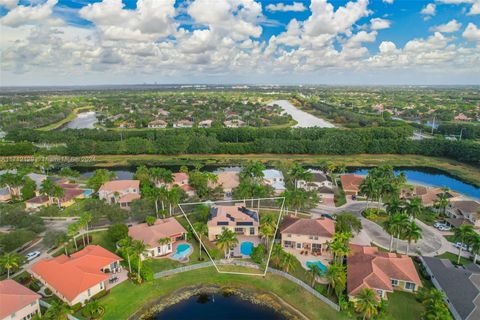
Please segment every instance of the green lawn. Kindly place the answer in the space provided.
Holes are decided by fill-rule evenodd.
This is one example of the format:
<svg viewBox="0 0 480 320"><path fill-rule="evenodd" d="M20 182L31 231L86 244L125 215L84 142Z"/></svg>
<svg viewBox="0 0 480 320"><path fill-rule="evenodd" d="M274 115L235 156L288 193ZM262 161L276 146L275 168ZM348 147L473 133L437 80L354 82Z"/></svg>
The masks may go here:
<svg viewBox="0 0 480 320"><path fill-rule="evenodd" d="M279 296L291 305L302 312L310 319L348 319L345 315L337 312L326 305L297 285L290 281L278 276L269 274L264 278L240 275L222 274L217 273L213 268L205 268L176 275L156 280L152 282L141 285L135 285L130 282L125 282L112 289L110 294L100 301L106 307L106 312L103 319L125 319L149 301L168 294L177 289L182 287L196 285L217 285L231 287L250 288L273 293Z"/></svg>
<svg viewBox="0 0 480 320"><path fill-rule="evenodd" d="M435 257L443 259L448 259L452 261L455 265L457 262L458 256L459 255L448 252L446 252L442 254ZM463 265L469 264L473 262L472 260L462 257L460 259L460 264Z"/></svg>
<svg viewBox="0 0 480 320"><path fill-rule="evenodd" d="M107 230L103 231L99 231L90 233L92 240L89 244L99 245L108 250L114 252L116 251L116 247L115 243L110 240L107 235ZM69 254L75 253L76 249L73 243L71 241L67 248ZM82 237L77 237L78 249L79 250L83 249L83 244ZM57 256L65 253L64 247L56 251L52 256ZM85 239L86 241L86 236Z"/></svg>
<svg viewBox="0 0 480 320"><path fill-rule="evenodd" d="M423 312L423 308L422 304L415 299L415 295L411 293L407 292L396 291L392 293L388 293L388 299L387 314L385 319L392 320L413 320L420 319L421 313Z"/></svg>

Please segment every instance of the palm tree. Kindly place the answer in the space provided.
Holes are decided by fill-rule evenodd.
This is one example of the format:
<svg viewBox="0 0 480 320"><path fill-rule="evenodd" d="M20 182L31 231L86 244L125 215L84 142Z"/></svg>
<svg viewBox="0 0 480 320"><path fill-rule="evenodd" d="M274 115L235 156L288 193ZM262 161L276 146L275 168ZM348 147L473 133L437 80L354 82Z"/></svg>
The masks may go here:
<svg viewBox="0 0 480 320"><path fill-rule="evenodd" d="M424 208L421 199L417 197L415 197L406 203L405 208L405 212L406 212L408 216L410 216L413 221L415 219L423 212Z"/></svg>
<svg viewBox="0 0 480 320"><path fill-rule="evenodd" d="M322 273L318 265L317 264L313 264L309 266L309 272L312 278L312 282L311 287L314 288L316 281L316 277Z"/></svg>
<svg viewBox="0 0 480 320"><path fill-rule="evenodd" d="M378 314L379 308L380 303L375 293L372 289L368 288L363 288L355 298L355 303L354 301L356 311L362 314L363 319L369 319L374 317Z"/></svg>
<svg viewBox="0 0 480 320"><path fill-rule="evenodd" d="M176 185L175 184L168 192L169 210L169 214L172 215L172 208L173 210L173 211L180 201L181 197L181 188Z"/></svg>
<svg viewBox="0 0 480 320"><path fill-rule="evenodd" d="M87 245L90 241L89 238L89 223L93 220L93 216L89 213L87 212L85 212L81 214L80 219L79 221L81 226L83 226L86 230Z"/></svg>
<svg viewBox="0 0 480 320"><path fill-rule="evenodd" d="M55 246L58 247L62 245L64 246L65 254L66 255L68 255L68 252L67 247L70 240L70 235L69 235L66 233L62 233L57 237L55 242Z"/></svg>
<svg viewBox="0 0 480 320"><path fill-rule="evenodd" d="M367 210L369 207L369 200L373 200L375 198L376 194L376 184L375 180L372 177L368 176L361 182L360 187L360 192L361 194L366 196L367 200Z"/></svg>
<svg viewBox="0 0 480 320"><path fill-rule="evenodd" d="M393 242L394 238L399 238L401 233L403 230L408 221L408 219L405 215L397 213L396 214L390 215L389 215L387 220L383 222L383 228L389 235L390 233L390 242L389 251L391 252L393 248ZM398 246L398 241L397 244Z"/></svg>
<svg viewBox="0 0 480 320"><path fill-rule="evenodd" d="M411 241L417 242L418 240L422 238L422 230L414 221L410 221L407 225L406 223L405 229L403 231L403 236L407 241L407 248L406 253L408 256Z"/></svg>
<svg viewBox="0 0 480 320"><path fill-rule="evenodd" d="M141 275L142 257L146 250L146 245L142 242L144 241L137 240L133 240L132 245L132 252L138 256L138 262L137 275L137 279L140 284L141 281Z"/></svg>
<svg viewBox="0 0 480 320"><path fill-rule="evenodd" d="M396 198L393 198L388 202L385 203L386 210L389 215L399 214L403 214L405 210L405 205L404 201L400 200L401 199L394 197Z"/></svg>
<svg viewBox="0 0 480 320"><path fill-rule="evenodd" d="M294 185L294 189L297 189L297 184L299 180L310 181L312 180L313 176L311 172L306 170L301 166L299 164L295 164L290 170L288 174L294 181L293 180Z"/></svg>
<svg viewBox="0 0 480 320"><path fill-rule="evenodd" d="M23 181L23 176L19 174L8 172L0 176L0 187L6 187L9 193L12 197L16 197L20 195L20 188L23 184L24 180Z"/></svg>
<svg viewBox="0 0 480 320"><path fill-rule="evenodd" d="M145 219L146 224L149 226L153 226L157 220L157 218L152 216L147 216Z"/></svg>
<svg viewBox="0 0 480 320"><path fill-rule="evenodd" d="M104 306L101 305L98 300L91 300L82 310L82 315L83 315L89 319L96 319L100 318L103 314L105 310Z"/></svg>
<svg viewBox="0 0 480 320"><path fill-rule="evenodd" d="M46 312L43 317L43 319L54 320L68 320L68 314L69 316L72 312L71 308L68 305L63 302L57 301L56 300L51 303L51 305Z"/></svg>
<svg viewBox="0 0 480 320"><path fill-rule="evenodd" d="M202 259L202 249L203 251L202 245L203 247L202 237L206 237L208 234L208 227L206 223L201 222L197 222L193 224L193 227L197 234L199 238L199 242L200 246L199 250L200 250L199 258Z"/></svg>
<svg viewBox="0 0 480 320"><path fill-rule="evenodd" d="M275 233L275 229L276 224L274 215L270 214L271 215L262 215L261 220L259 231L265 239L266 245L268 248L269 240L269 239L274 237Z"/></svg>
<svg viewBox="0 0 480 320"><path fill-rule="evenodd" d="M228 229L224 229L223 231L218 237L216 241L216 244L219 248L220 249L224 251L225 258L229 258L229 251L234 245L238 244L238 240L235 233L232 231Z"/></svg>
<svg viewBox="0 0 480 320"><path fill-rule="evenodd" d="M471 251L474 256L473 262L476 264L477 258L477 256L480 252L480 235L478 234L473 234L469 242L469 244Z"/></svg>
<svg viewBox="0 0 480 320"><path fill-rule="evenodd" d="M443 193L437 195L437 198L434 203L434 207L438 209L442 209L443 215L444 216L446 216L446 209L448 206L450 202L449 200L448 189L443 189Z"/></svg>
<svg viewBox="0 0 480 320"><path fill-rule="evenodd" d="M360 219L353 215L352 213L348 212L343 212L337 215L336 214L335 223L335 232L340 233L357 233L361 231L362 229L362 225Z"/></svg>
<svg viewBox="0 0 480 320"><path fill-rule="evenodd" d="M422 319L451 319L451 315L445 302L445 295L440 290L434 289L426 289L424 288L418 292L421 301L425 308L425 310L422 314Z"/></svg>
<svg viewBox="0 0 480 320"><path fill-rule="evenodd" d="M467 244L468 241L475 233L473 226L474 225L471 225L464 224L454 230L454 234L455 240L462 243L463 244ZM460 245L458 249L459 249L458 257L457 260L457 264L460 264L460 260L462 251L462 245Z"/></svg>
<svg viewBox="0 0 480 320"><path fill-rule="evenodd" d="M70 238L72 238L75 246L75 250L78 251L77 241L76 240L75 236L77 235L79 228L79 224L77 223L72 223L68 225L67 229L67 233ZM67 245L65 245L65 252L67 256L68 254L67 249Z"/></svg>
<svg viewBox="0 0 480 320"><path fill-rule="evenodd" d="M288 273L290 271L294 272L298 264L297 261L296 257L292 254L287 252L286 251L283 255L280 263L283 270Z"/></svg>
<svg viewBox="0 0 480 320"><path fill-rule="evenodd" d="M13 270L17 268L21 265L23 258L23 257L18 254L14 252L15 253L4 253L0 258L0 265L2 268L7 270L7 278L11 277L10 276L10 272L13 268Z"/></svg>
<svg viewBox="0 0 480 320"><path fill-rule="evenodd" d="M129 272L132 273L131 265L131 261L130 257L132 253L133 255L132 242L132 238L128 236L119 241L118 246L119 244L119 251L121 251L127 258L128 265L129 269Z"/></svg>
<svg viewBox="0 0 480 320"><path fill-rule="evenodd" d="M251 180L259 184L264 176L263 171L267 168L260 162L249 162L242 170L240 174L240 177L244 179Z"/></svg>
<svg viewBox="0 0 480 320"><path fill-rule="evenodd" d="M351 233L335 233L333 239L329 244L330 249L334 255L334 261L341 264L343 263L343 259L350 251L349 245L348 244L351 237Z"/></svg>
<svg viewBox="0 0 480 320"><path fill-rule="evenodd" d="M64 197L64 191L61 187L54 183L54 181L49 178L46 178L41 184L40 193L45 195L48 196L50 204L53 200L53 198L56 198L58 207L62 206L61 205L60 199Z"/></svg>
<svg viewBox="0 0 480 320"><path fill-rule="evenodd" d="M285 253L281 245L279 244L274 244L272 250L271 255L271 259L275 266L277 266L279 265L284 253Z"/></svg>
<svg viewBox="0 0 480 320"><path fill-rule="evenodd" d="M345 267L341 264L337 263L333 263L335 264L330 265L326 272L325 276L329 284L328 291L330 292L331 289L333 289L338 297L340 297L341 293L342 293L346 286L346 274Z"/></svg>

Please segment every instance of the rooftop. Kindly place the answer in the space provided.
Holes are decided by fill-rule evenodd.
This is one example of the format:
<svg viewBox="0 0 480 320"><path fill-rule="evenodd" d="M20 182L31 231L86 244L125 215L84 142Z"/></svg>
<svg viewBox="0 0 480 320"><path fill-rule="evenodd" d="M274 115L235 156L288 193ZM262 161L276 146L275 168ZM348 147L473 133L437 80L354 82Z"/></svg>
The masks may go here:
<svg viewBox="0 0 480 320"><path fill-rule="evenodd" d="M10 279L0 281L0 319L5 319L12 314L20 310L39 299L42 296L21 285L15 281Z"/></svg>
<svg viewBox="0 0 480 320"><path fill-rule="evenodd" d="M140 181L138 180L114 180L105 183L101 186L99 191L113 192L118 191L122 191L130 188L134 188L139 189Z"/></svg>
<svg viewBox="0 0 480 320"><path fill-rule="evenodd" d="M211 208L209 216L208 226L259 226L258 212L248 209L242 205L236 205L234 206L216 206Z"/></svg>
<svg viewBox="0 0 480 320"><path fill-rule="evenodd" d="M328 237L332 237L335 232L335 225L333 220L327 218L311 219L303 219L291 217L286 216L280 228L282 233L287 233L301 235Z"/></svg>
<svg viewBox="0 0 480 320"><path fill-rule="evenodd" d="M157 219L154 225L149 226L145 223L135 225L129 228L128 234L134 239L142 241L150 247L155 247L159 246L158 240L165 238L172 238L180 236L182 234L187 232L183 226L174 218L168 218L166 219Z"/></svg>
<svg viewBox="0 0 480 320"><path fill-rule="evenodd" d="M350 190L359 191L360 184L361 184L364 178L364 177L359 175L353 174L345 174L340 177L343 189L346 190Z"/></svg>

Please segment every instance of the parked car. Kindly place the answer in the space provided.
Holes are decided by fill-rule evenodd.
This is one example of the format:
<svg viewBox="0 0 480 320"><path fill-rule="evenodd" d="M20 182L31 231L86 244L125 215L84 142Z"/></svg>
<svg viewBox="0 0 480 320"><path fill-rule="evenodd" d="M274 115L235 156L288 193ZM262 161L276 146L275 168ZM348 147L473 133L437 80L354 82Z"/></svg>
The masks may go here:
<svg viewBox="0 0 480 320"><path fill-rule="evenodd" d="M459 249L461 248L463 250L468 250L468 246L465 244L460 242L456 242L454 246Z"/></svg>
<svg viewBox="0 0 480 320"><path fill-rule="evenodd" d="M27 253L25 256L27 260L27 261L31 261L36 258L40 256L40 251L32 251L34 252Z"/></svg>
<svg viewBox="0 0 480 320"><path fill-rule="evenodd" d="M435 228L439 228L441 226L445 224L439 221L437 222L433 225Z"/></svg>
<svg viewBox="0 0 480 320"><path fill-rule="evenodd" d="M450 231L451 229L451 227L447 225L443 225L438 228L440 231Z"/></svg>

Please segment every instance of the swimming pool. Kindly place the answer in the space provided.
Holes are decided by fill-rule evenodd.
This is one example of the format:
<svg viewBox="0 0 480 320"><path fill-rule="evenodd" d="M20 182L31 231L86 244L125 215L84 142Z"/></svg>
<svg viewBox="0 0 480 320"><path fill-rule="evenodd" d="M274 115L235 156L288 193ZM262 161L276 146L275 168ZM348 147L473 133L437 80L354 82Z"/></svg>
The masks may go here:
<svg viewBox="0 0 480 320"><path fill-rule="evenodd" d="M253 243L248 241L245 241L241 243L240 248L240 253L243 255L249 256L252 254L253 248Z"/></svg>
<svg viewBox="0 0 480 320"><path fill-rule="evenodd" d="M316 265L322 274L324 274L328 269L322 262L318 261L308 261L307 260L306 265L310 270L312 265Z"/></svg>
<svg viewBox="0 0 480 320"><path fill-rule="evenodd" d="M185 243L179 244L176 249L176 251L171 257L172 259L177 260L181 260L187 256L188 255L189 255L192 249L190 244Z"/></svg>

